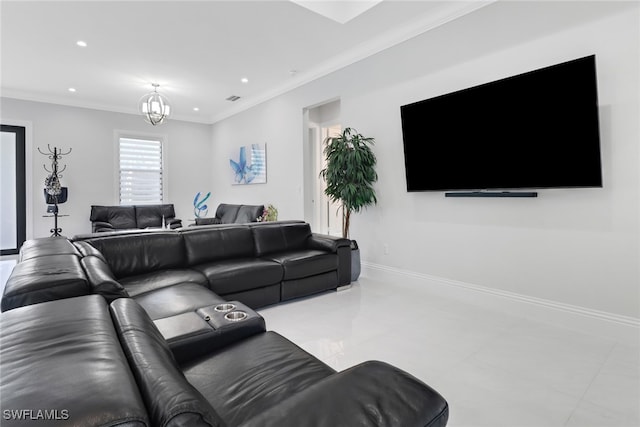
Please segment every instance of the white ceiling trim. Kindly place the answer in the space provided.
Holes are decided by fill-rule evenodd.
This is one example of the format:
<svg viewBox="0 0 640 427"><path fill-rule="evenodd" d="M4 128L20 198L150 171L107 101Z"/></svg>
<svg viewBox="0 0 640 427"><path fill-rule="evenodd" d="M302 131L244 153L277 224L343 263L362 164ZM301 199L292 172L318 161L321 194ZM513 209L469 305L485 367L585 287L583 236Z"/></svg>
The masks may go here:
<svg viewBox="0 0 640 427"><path fill-rule="evenodd" d="M210 123L212 124L232 116L327 75L352 64L445 24L463 16L478 10L500 0L481 0L470 3L464 2L451 2L447 8L436 14L431 14L425 18L405 27L384 33L355 49L346 51L339 55L307 72L301 72L293 77L290 82L246 100L240 105L228 109L222 113L211 117Z"/></svg>
<svg viewBox="0 0 640 427"><path fill-rule="evenodd" d="M11 98L26 101L45 103L81 108L135 115L141 115L135 107L128 108L124 108L120 106L80 101L75 102L67 98L42 95L35 95L31 92L9 89L3 89L0 96L4 98ZM171 115L170 120L175 120L205 124L213 124L209 117L205 117L198 119L192 115L178 115Z"/></svg>

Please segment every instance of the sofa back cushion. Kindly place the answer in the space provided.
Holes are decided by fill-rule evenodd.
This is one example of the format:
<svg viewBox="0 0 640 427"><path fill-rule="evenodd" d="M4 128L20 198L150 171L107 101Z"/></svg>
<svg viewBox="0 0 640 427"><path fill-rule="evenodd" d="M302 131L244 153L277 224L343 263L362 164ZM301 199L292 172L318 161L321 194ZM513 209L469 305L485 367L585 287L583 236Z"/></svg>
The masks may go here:
<svg viewBox="0 0 640 427"><path fill-rule="evenodd" d="M114 276L118 279L158 270L182 268L186 265L186 259L182 234L175 232L153 232L149 233L126 235L115 235L85 240L102 253Z"/></svg>
<svg viewBox="0 0 640 427"><path fill-rule="evenodd" d="M135 213L135 208L132 206L91 206L91 212L90 219L93 223L97 221L110 223L115 229L126 229L137 228Z"/></svg>
<svg viewBox="0 0 640 427"><path fill-rule="evenodd" d="M142 307L132 299L123 298L113 302L110 307L116 329L126 356L135 376L151 418L152 425L162 427L209 426L224 426L223 422L209 403L186 379L180 370L166 341Z"/></svg>
<svg viewBox="0 0 640 427"><path fill-rule="evenodd" d="M256 256L264 256L272 253L295 250L305 248L312 233L308 223L294 223L290 224L267 224L251 227L254 237Z"/></svg>
<svg viewBox="0 0 640 427"><path fill-rule="evenodd" d="M220 223L234 223L237 216L238 211L241 205L225 204L219 204L219 205L216 211L215 217L220 219Z"/></svg>
<svg viewBox="0 0 640 427"><path fill-rule="evenodd" d="M166 221L175 217L174 204L161 204L159 205L139 205L135 206L135 211L137 226L138 228L157 227L162 227L162 219L163 215Z"/></svg>
<svg viewBox="0 0 640 427"><path fill-rule="evenodd" d="M241 223L256 222L258 217L262 216L264 212L264 205L241 205L238 211L235 223Z"/></svg>
<svg viewBox="0 0 640 427"><path fill-rule="evenodd" d="M193 228L182 232L184 240L188 265L191 266L222 259L252 257L254 256L254 246L253 235L248 227L240 225L236 226L229 226L206 228Z"/></svg>

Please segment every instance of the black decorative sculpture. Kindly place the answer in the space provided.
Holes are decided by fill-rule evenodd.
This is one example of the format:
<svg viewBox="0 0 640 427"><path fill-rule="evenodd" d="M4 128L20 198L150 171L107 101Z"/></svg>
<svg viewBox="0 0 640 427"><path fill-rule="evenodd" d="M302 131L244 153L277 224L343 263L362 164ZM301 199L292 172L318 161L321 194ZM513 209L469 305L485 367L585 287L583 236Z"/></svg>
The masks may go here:
<svg viewBox="0 0 640 427"><path fill-rule="evenodd" d="M45 180L44 194L46 203L49 205L47 212L52 213L54 218L54 228L51 229L52 236L60 236L62 229L58 227L58 204L65 203L68 197L68 187L61 187L60 179L62 176L62 172L66 169L66 165L59 169L58 161L71 152L71 147L67 152L63 153L55 147L51 148L48 144L48 153L44 152L38 147L38 151L42 154L47 156L51 161L51 170L47 166L43 164L44 169L49 173Z"/></svg>

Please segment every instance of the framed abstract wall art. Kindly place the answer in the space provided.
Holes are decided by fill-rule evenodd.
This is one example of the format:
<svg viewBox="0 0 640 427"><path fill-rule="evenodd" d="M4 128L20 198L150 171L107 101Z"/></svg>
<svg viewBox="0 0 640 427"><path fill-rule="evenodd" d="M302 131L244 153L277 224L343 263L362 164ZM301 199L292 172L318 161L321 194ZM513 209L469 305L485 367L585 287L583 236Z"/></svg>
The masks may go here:
<svg viewBox="0 0 640 427"><path fill-rule="evenodd" d="M266 183L266 144L253 144L249 146L242 146L233 153L229 159L232 175L232 184L236 185L259 184Z"/></svg>

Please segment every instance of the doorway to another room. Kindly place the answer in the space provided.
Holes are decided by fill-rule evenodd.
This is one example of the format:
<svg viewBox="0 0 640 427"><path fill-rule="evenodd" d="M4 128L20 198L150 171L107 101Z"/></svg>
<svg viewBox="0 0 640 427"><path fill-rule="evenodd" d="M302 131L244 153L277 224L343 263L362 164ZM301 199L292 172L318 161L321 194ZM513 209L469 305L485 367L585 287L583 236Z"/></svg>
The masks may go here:
<svg viewBox="0 0 640 427"><path fill-rule="evenodd" d="M2 201L0 212L0 255L7 255L18 254L20 248L26 239L26 184L25 127L19 126L1 125L0 132L0 197Z"/></svg>
<svg viewBox="0 0 640 427"><path fill-rule="evenodd" d="M305 170L304 174L305 184L305 220L310 223L313 232L341 236L342 230L342 211L340 204L332 202L324 193L326 186L325 182L320 176L320 172L326 165L324 153L325 142L327 138L340 135L342 128L340 120L340 100L334 100L315 106L306 108L304 112L305 128L307 128L305 144Z"/></svg>

